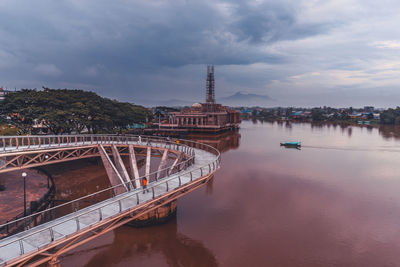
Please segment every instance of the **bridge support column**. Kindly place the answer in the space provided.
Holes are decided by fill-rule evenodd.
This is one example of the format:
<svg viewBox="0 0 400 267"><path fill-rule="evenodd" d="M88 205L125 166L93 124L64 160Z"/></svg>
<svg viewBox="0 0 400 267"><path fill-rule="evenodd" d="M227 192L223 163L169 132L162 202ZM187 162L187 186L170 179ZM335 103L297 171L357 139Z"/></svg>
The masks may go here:
<svg viewBox="0 0 400 267"><path fill-rule="evenodd" d="M182 153L180 153L177 157L175 161L174 161L172 165L168 171L168 175L172 174L172 173L174 169L181 160L182 158Z"/></svg>
<svg viewBox="0 0 400 267"><path fill-rule="evenodd" d="M123 186L119 186L113 189L115 194L116 195L120 194L124 192L128 191L128 189L123 179L112 162L107 153L102 145L99 145L98 148L104 166L108 177L112 186L115 186L123 184Z"/></svg>
<svg viewBox="0 0 400 267"><path fill-rule="evenodd" d="M115 165L120 175L125 181L128 186L132 188L131 186L132 186L129 175L123 162L119 152L115 145L112 145L111 147Z"/></svg>
<svg viewBox="0 0 400 267"><path fill-rule="evenodd" d="M146 164L146 168L145 173L146 171L146 177L149 184L150 182L150 173L151 157L151 147L147 147L147 151Z"/></svg>
<svg viewBox="0 0 400 267"><path fill-rule="evenodd" d="M144 215L128 223L128 225L135 227L143 227L161 224L165 223L176 215L177 209L177 200L175 200L163 206Z"/></svg>
<svg viewBox="0 0 400 267"><path fill-rule="evenodd" d="M165 149L163 153L163 155L160 163L159 166L157 174L157 179L161 178L165 172L166 171L160 171L163 170L166 166L168 153L168 149Z"/></svg>
<svg viewBox="0 0 400 267"><path fill-rule="evenodd" d="M129 160L131 172L131 177L135 179L134 186L135 184L135 188L140 188L139 174L136 158L136 157L133 145L129 145Z"/></svg>

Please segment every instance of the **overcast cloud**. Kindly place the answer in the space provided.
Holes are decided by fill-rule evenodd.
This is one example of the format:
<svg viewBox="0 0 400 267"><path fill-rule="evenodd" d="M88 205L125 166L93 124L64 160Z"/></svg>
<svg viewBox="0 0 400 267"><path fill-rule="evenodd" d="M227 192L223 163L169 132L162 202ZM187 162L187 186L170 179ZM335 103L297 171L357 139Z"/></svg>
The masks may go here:
<svg viewBox="0 0 400 267"><path fill-rule="evenodd" d="M304 0L228 1L210 0L194 1L140 0L136 1L120 0L81 0L59 1L1 0L0 5L0 86L11 88L78 88L95 91L104 96L144 104L146 99L174 99L190 100L194 102L203 100L205 83L205 64L216 65L216 96L225 97L238 91L268 95L274 99L268 106L286 105L303 106L331 105L336 106L354 106L373 105L383 107L400 105L400 2L392 0Z"/></svg>

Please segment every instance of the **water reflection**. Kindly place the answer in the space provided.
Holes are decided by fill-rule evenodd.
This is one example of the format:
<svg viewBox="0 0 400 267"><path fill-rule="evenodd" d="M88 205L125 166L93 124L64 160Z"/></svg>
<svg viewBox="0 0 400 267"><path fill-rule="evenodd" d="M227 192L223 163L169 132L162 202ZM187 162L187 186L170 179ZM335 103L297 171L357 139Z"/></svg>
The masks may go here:
<svg viewBox="0 0 400 267"><path fill-rule="evenodd" d="M398 266L400 246L399 238L400 202L398 174L400 170L399 157L395 154L400 152L400 141L393 140L400 137L399 127L376 127L337 125L331 124L330 128L324 124L292 123L289 131L284 122L255 124L251 121L244 121L240 133L227 133L217 136L194 135L190 138L213 145L223 151L230 151L223 154L223 163L214 180L206 186L192 192L179 200L177 219L162 226L137 229L122 227L81 247L62 260L65 266L241 266L306 266L310 267L331 266ZM278 144L283 140L301 140L305 147L300 151L282 149Z"/></svg>
<svg viewBox="0 0 400 267"><path fill-rule="evenodd" d="M384 137L385 139L389 139L393 138L396 139L400 139L400 126L399 126L384 125L379 127L379 131L380 135Z"/></svg>
<svg viewBox="0 0 400 267"><path fill-rule="evenodd" d="M317 122L312 122L311 124L310 122L311 129L317 128L315 129L320 129L327 126L326 125L326 124L321 123Z"/></svg>
<svg viewBox="0 0 400 267"><path fill-rule="evenodd" d="M352 135L353 130L352 127L349 127L347 131L348 138L349 137L353 136Z"/></svg>
<svg viewBox="0 0 400 267"><path fill-rule="evenodd" d="M241 135L240 135L239 131L231 131L220 134L216 135L204 134L192 134L189 136L191 140L194 140L198 142L210 145L216 148L222 153L239 148ZM206 185L206 192L208 195L212 195L213 191L214 177L209 180L209 181Z"/></svg>
<svg viewBox="0 0 400 267"><path fill-rule="evenodd" d="M214 175L208 182L206 185L206 191L207 195L212 195L213 191L214 177Z"/></svg>
<svg viewBox="0 0 400 267"><path fill-rule="evenodd" d="M214 267L219 265L214 254L199 241L190 238L178 232L176 217L166 224L159 226L140 228L134 228L126 226L120 228L114 232L114 237L111 243L105 244L99 244L91 248L85 254L96 251L94 255L90 259L84 266L89 267L123 265L123 262L131 262L152 255L161 254L168 266L205 266ZM62 260L66 267L73 263L71 263L68 255ZM151 265L150 261L143 265ZM127 266L132 266L132 263Z"/></svg>
<svg viewBox="0 0 400 267"><path fill-rule="evenodd" d="M210 145L214 147L220 151L221 153L226 152L232 149L235 149L239 148L241 135L240 135L239 131L229 131L231 132L227 132L220 134L216 135L204 134L193 134L189 135L189 138L198 142Z"/></svg>
<svg viewBox="0 0 400 267"><path fill-rule="evenodd" d="M292 127L292 124L290 122L286 122L285 125L285 127L287 131L291 131Z"/></svg>
<svg viewBox="0 0 400 267"><path fill-rule="evenodd" d="M325 129L329 130L331 128L335 130L340 127L341 132L347 134L348 137L352 137L353 133L353 128L361 129L361 131L365 128L368 133L372 133L374 129L378 129L380 135L386 139L390 139L392 138L396 139L400 139L400 126L386 125L373 126L369 125L351 125L340 123L313 122L305 122L283 121L267 121L269 120L261 121L260 122L272 125L276 124L276 125L280 127L284 127L290 131L293 127L293 125L308 125L312 131L316 129L321 130ZM257 124L258 120L256 119L252 119L252 124Z"/></svg>

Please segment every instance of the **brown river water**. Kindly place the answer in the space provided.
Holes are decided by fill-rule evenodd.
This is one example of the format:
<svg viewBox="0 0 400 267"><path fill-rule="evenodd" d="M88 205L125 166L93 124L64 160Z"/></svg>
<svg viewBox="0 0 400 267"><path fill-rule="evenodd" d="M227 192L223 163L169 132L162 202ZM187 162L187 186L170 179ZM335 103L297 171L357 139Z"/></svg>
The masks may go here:
<svg viewBox="0 0 400 267"><path fill-rule="evenodd" d="M222 152L222 167L209 184L179 199L176 218L163 225L143 228L122 227L82 246L61 257L62 266L250 266L400 266L400 138L400 129L392 127L370 128L354 126L348 127L325 125L274 123L244 121L238 133L231 133L216 137L196 136L191 138L216 145ZM73 170L74 175L86 183L82 184L77 180L74 186L83 190L83 185L100 188L107 186L105 171L94 171L103 167L92 165ZM67 198L71 189L61 185L72 174L67 172L56 174L59 196ZM283 141L303 141L301 150L284 148L278 144Z"/></svg>

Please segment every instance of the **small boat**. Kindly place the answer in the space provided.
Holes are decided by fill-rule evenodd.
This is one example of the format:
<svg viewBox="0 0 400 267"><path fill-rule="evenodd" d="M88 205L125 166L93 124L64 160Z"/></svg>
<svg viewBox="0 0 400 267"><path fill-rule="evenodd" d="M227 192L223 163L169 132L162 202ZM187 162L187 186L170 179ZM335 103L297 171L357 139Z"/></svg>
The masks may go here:
<svg viewBox="0 0 400 267"><path fill-rule="evenodd" d="M301 147L301 142L283 142L285 143L280 143L281 146L290 147L298 148Z"/></svg>

